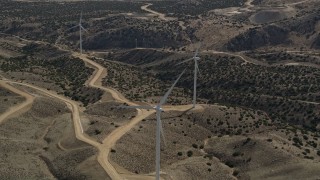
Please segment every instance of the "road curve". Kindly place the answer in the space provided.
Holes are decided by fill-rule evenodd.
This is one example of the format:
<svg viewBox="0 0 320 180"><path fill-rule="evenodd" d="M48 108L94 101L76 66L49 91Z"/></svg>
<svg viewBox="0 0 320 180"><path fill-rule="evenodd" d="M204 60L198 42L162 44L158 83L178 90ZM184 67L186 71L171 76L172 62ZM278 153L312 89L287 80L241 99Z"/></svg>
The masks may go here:
<svg viewBox="0 0 320 180"><path fill-rule="evenodd" d="M237 57L241 59L246 63L255 64L253 65L269 66L268 64L255 60L251 58L245 57L246 56L239 54L241 53L235 53L227 52L212 50L209 50L205 51L201 51L205 53L218 54L223 54L225 55Z"/></svg>
<svg viewBox="0 0 320 180"><path fill-rule="evenodd" d="M154 113L154 111L140 110L139 108L136 117L131 120L110 133L102 142L102 143L99 147L100 152L98 156L98 161L101 165L106 167L106 171L112 179L124 179L132 177L137 177L142 180L153 179L153 176L144 175L128 174L124 174L120 175L120 174L111 163L108 158L110 153L111 149L122 136L130 131L134 126L145 118ZM101 84L101 77L106 75L107 70L99 64L89 59L86 55L73 52L72 55L80 59L94 67L96 70L88 83L88 85L92 87L101 89L110 93L115 100L128 104L129 105L136 106L139 104L134 103L127 99L119 92L111 88L103 87Z"/></svg>
<svg viewBox="0 0 320 180"><path fill-rule="evenodd" d="M110 93L114 99L115 98L118 101L129 104L130 105L136 106L137 104L132 102L124 97L121 93L116 90L112 88L108 88L101 85L101 78L102 76L106 76L107 72L107 71L104 67L97 63L89 59L86 55L77 53L78 52L74 52L71 54L75 57L79 58L84 61L84 62L89 64L95 68L96 70L96 71L93 76L92 78L91 76L89 83L88 81L88 85L92 87L101 89Z"/></svg>
<svg viewBox="0 0 320 180"><path fill-rule="evenodd" d="M97 158L99 163L104 167L109 176L113 179L127 179L122 177L108 159L111 149L120 138L125 134L131 130L134 126L145 118L155 112L151 111L142 110L138 109L137 116L127 123L121 126L112 132L103 140L101 145L97 148L99 149L99 154ZM88 85L92 87L101 89L110 93L115 100L126 103L133 106L139 105L132 102L125 98L122 94L115 90L110 88L104 87L101 84L101 77L106 74L107 70L99 64L89 59L86 55L73 52L72 55L80 59L94 67L96 70L88 83ZM145 176L141 175L140 179L146 179ZM130 177L130 173L129 175L125 175L126 177Z"/></svg>
<svg viewBox="0 0 320 180"><path fill-rule="evenodd" d="M145 118L155 112L152 110L150 111L138 109L137 116L127 123L121 126L112 132L103 140L101 144L90 138L90 137L83 133L83 130L80 119L80 112L78 103L63 96L61 96L51 91L25 83L21 83L3 79L0 82L6 82L20 85L28 87L39 91L47 95L65 102L72 112L72 117L74 124L76 138L93 146L97 148L99 152L97 160L107 173L111 179L134 179L145 180L154 179L154 173L149 174L145 175L139 175L132 173L119 173L111 163L108 158L111 149L122 136L130 131L134 126ZM87 82L88 86L101 89L108 92L118 101L126 103L133 106L138 105L125 98L122 94L114 89L101 86L101 77L106 75L107 71L104 67L88 58L87 55L82 54L69 50L67 50L57 45L53 45L61 50L70 52L72 56L76 57L93 66L96 70ZM182 106L166 106L165 110L185 111L191 109L191 105L184 105ZM46 44L45 42L39 41L32 41L26 40L26 41L39 43L42 44ZM196 107L198 108L202 106Z"/></svg>
<svg viewBox="0 0 320 180"><path fill-rule="evenodd" d="M120 175L109 161L108 157L111 147L113 147L109 145L115 144L116 141L121 138L122 135L126 133L136 124L141 121L144 117L144 111L138 110L138 115L133 122L129 122L128 124L124 125L126 131L116 131L119 133L113 133L112 137L108 137L103 141L107 145L103 145L93 140L89 137L84 134L83 128L81 124L80 117L80 112L78 103L67 98L63 96L58 95L55 93L39 87L25 83L21 83L8 80L1 78L4 80L0 80L0 82L16 84L28 87L39 91L47 95L65 102L72 112L72 117L74 124L76 138L93 146L97 148L99 152L97 160L107 173L111 179L125 179ZM138 105L133 103L127 99L120 93L114 89L110 88L103 87L99 81L106 71L106 69L99 64L87 58L87 56L70 50L65 49L57 45L53 45L61 50L69 52L75 57L79 58L85 62L93 66L96 70L88 82L88 85L92 87L99 88L108 92L118 101L126 103L130 105ZM46 42L38 41L33 41L14 36L15 37L28 42L34 42L40 44L47 44ZM149 113L145 114L149 116ZM121 136L116 134L122 134Z"/></svg>
<svg viewBox="0 0 320 180"><path fill-rule="evenodd" d="M41 92L49 96L65 102L70 109L72 113L72 117L74 125L75 130L76 138L91 145L95 147L99 150L99 152L98 156L101 156L102 151L103 153L103 148L100 143L97 142L93 140L89 137L84 134L83 131L82 125L80 119L80 112L78 103L65 97L59 95L55 93L39 87L25 83L16 82L8 80L0 80L0 83L8 83L15 84L31 88ZM104 169L111 177L113 179L122 179L122 178L119 174L115 173L114 175L112 171L109 170L113 168L114 167L109 167L108 164L99 161L101 165Z"/></svg>
<svg viewBox="0 0 320 180"><path fill-rule="evenodd" d="M0 81L0 86L4 87L6 89L19 95L24 97L26 100L23 102L15 106L11 107L5 112L0 115L0 124L4 122L7 118L31 105L33 103L34 99L34 97L27 93L7 84L6 82Z"/></svg>
<svg viewBox="0 0 320 180"><path fill-rule="evenodd" d="M165 14L160 13L156 11L149 9L148 7L152 5L152 3L148 3L148 4L141 6L141 10L143 10L155 15L159 17L158 18L164 21L168 21L168 20L165 16Z"/></svg>
<svg viewBox="0 0 320 180"><path fill-rule="evenodd" d="M155 15L161 20L166 21L173 20L177 20L178 18L171 17L167 18L166 16L167 15L153 10L149 8L148 7L154 4L150 3L148 3L148 4L141 6L141 10L143 10L150 13ZM179 26L183 29L181 30L185 30L186 28L185 24L184 26L185 22L183 21L178 21Z"/></svg>
<svg viewBox="0 0 320 180"><path fill-rule="evenodd" d="M113 179L134 179L145 180L154 179L154 173L149 174L141 175L143 174L138 175L133 173L126 173L117 171L116 169L109 160L109 154L112 148L120 138L131 130L135 125L155 112L154 110L143 110L137 109L137 113L136 117L132 119L127 123L121 126L110 133L102 142L101 148L99 148L100 152L98 156L98 161L101 165L104 164L108 168L107 171L108 175ZM139 104L134 103L127 99L119 92L113 89L101 86L101 77L106 75L107 71L104 67L97 63L91 60L85 55L74 52L72 54L73 56L81 59L92 66L97 70L95 72L88 83L89 86L101 89L108 92L118 101L126 103L132 106L136 106ZM172 106L168 105L164 106L164 110L169 111L186 111L192 109L192 105L188 105ZM199 104L194 110L204 109Z"/></svg>

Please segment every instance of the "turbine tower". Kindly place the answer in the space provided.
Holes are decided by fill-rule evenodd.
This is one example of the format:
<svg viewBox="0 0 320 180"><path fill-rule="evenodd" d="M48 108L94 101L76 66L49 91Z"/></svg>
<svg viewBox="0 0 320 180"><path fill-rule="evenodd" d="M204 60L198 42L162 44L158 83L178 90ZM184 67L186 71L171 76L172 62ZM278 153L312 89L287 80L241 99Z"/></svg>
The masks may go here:
<svg viewBox="0 0 320 180"><path fill-rule="evenodd" d="M117 106L120 108L145 109L152 109L156 110L156 152L156 180L159 180L160 178L160 143L161 141L160 136L162 135L165 145L166 143L164 137L163 129L162 125L161 116L161 112L163 111L162 106L163 105L166 103L168 97L179 80L184 73L186 71L184 70L179 76L176 80L171 87L161 99L159 103L155 106L154 107L150 106Z"/></svg>
<svg viewBox="0 0 320 180"><path fill-rule="evenodd" d="M68 29L69 30L74 28L79 27L80 39L80 54L82 54L82 30L87 31L85 32L89 32L82 26L82 11L81 13L79 23L79 24Z"/></svg>
<svg viewBox="0 0 320 180"><path fill-rule="evenodd" d="M200 45L197 49L193 57L184 61L181 62L176 65L191 61L192 60L194 60L194 81L193 96L193 108L195 108L196 102L196 98L197 94L196 89L197 91L197 74L200 73L198 65L198 60L199 62L200 58L198 55L200 46L202 45L200 43Z"/></svg>

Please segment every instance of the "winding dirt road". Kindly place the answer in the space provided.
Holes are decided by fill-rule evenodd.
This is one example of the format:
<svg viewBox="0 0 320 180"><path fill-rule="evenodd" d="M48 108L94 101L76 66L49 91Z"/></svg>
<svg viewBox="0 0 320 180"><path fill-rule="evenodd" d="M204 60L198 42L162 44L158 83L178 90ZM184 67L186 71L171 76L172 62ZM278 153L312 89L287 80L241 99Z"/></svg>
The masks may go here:
<svg viewBox="0 0 320 180"><path fill-rule="evenodd" d="M268 64L255 60L251 58L245 57L244 55L235 53L225 52L212 50L209 50L205 51L201 51L205 53L206 52L208 52L212 54L222 54L230 56L238 57L244 61L245 63L249 63L257 65L268 66L269 66Z"/></svg>
<svg viewBox="0 0 320 180"><path fill-rule="evenodd" d="M75 130L76 138L91 145L95 147L99 150L98 159L98 160L101 165L112 179L123 179L116 171L111 164L106 162L107 160L105 157L104 153L105 151L103 146L99 143L93 140L85 134L83 132L82 123L81 125L80 115L79 104L76 102L65 97L58 95L55 93L39 87L25 83L21 83L8 80L0 80L0 83L9 83L23 86L28 87L41 92L53 98L55 98L64 102L65 102L70 109L72 113L72 117L74 125Z"/></svg>
<svg viewBox="0 0 320 180"><path fill-rule="evenodd" d="M74 124L76 138L93 146L97 148L99 152L98 157L98 161L100 164L112 179L124 179L116 170L110 162L109 163L108 157L109 153L115 142L131 129L134 125L153 113L152 111L146 113L143 111L138 112L138 116L131 121L127 124L119 128L105 139L102 144L99 143L93 140L84 133L83 128L81 123L79 105L78 103L63 96L61 96L51 91L32 85L25 83L16 82L8 80L0 80L0 84L10 90L18 94L28 97L27 101L21 104L16 107L11 108L12 110L8 111L0 116L2 118L0 120L4 119L10 115L20 110L26 106L32 104L33 100L33 97L26 93L18 90L7 84L7 83L19 85L31 88L38 91L43 93L50 97L55 98L61 101L65 102L70 109L72 113L72 117ZM102 88L100 86L96 86L95 83L99 78L104 70L105 69L101 66L88 59L84 55L78 56L76 52L74 55L80 58L94 66L99 67L98 69L89 83L91 85L98 88ZM112 94L114 98L120 101L135 105L135 104L121 97L122 95L115 91L107 88L103 88Z"/></svg>
<svg viewBox="0 0 320 180"><path fill-rule="evenodd" d="M126 174L122 176L119 173L115 168L110 162L108 158L110 153L111 149L120 138L125 134L131 130L134 126L145 118L154 113L154 111L150 111L142 110L138 109L137 116L131 120L127 123L121 126L112 132L103 140L102 144L98 148L100 152L98 156L98 161L102 166L106 167L105 169L109 176L113 179L126 179L124 177L139 176L134 174ZM103 87L101 84L101 78L106 75L107 70L99 64L91 60L85 55L74 52L73 51L72 55L79 58L85 62L93 66L96 70L93 76L87 84L92 87L101 89L110 93L115 100L126 103L133 106L137 106L138 104L132 102L125 98L122 94L115 90L110 88ZM140 179L151 179L147 176L139 175Z"/></svg>
<svg viewBox="0 0 320 180"><path fill-rule="evenodd" d="M11 107L5 112L0 115L0 124L4 122L4 121L10 117L11 117L19 112L22 113L22 111L24 112L28 111L28 110L31 106L34 100L34 97L29 94L14 87L6 83L7 82L0 81L0 86L25 98L25 101L15 106Z"/></svg>
<svg viewBox="0 0 320 180"><path fill-rule="evenodd" d="M148 3L148 4L141 6L141 9L157 16L158 16L158 18L164 21L168 21L168 20L165 15L166 14L163 14L148 8L148 7L152 5L152 3Z"/></svg>
<svg viewBox="0 0 320 180"><path fill-rule="evenodd" d="M143 10L152 14L156 16L161 20L166 21L172 20L176 20L179 18L172 17L168 17L170 18L166 17L166 15L165 14L155 11L149 8L149 6L153 5L152 3L148 3L148 4L141 6L141 10ZM186 29L185 22L183 21L178 21L179 26L183 29L181 30L185 30Z"/></svg>
<svg viewBox="0 0 320 180"><path fill-rule="evenodd" d="M131 120L127 123L121 126L112 132L104 139L99 147L100 152L98 156L98 160L100 164L105 166L105 169L110 177L113 179L134 179L145 180L154 179L154 174L139 175L132 173L125 172L121 172L115 168L109 160L109 154L112 148L120 138L131 130L135 125L155 112L154 110L149 110L151 111L137 109L137 113L136 117ZM96 70L93 76L88 83L89 86L101 89L108 92L118 101L126 103L132 106L137 106L138 104L132 102L125 98L122 94L115 90L111 88L103 87L101 84L101 78L106 76L107 71L104 67L97 63L91 60L85 55L74 52L73 51L72 55L81 59L85 62L94 67ZM192 105L182 105L180 106L165 106L163 110L170 111L168 110L181 111L186 111L191 109ZM196 106L196 110L203 108L200 106Z"/></svg>
<svg viewBox="0 0 320 180"><path fill-rule="evenodd" d="M131 179L139 179L143 180L154 179L154 175L137 175L133 173L124 173L120 174L111 163L108 158L111 149L120 138L125 134L131 130L134 126L145 118L154 113L154 111L138 110L137 116L129 122L118 128L110 134L103 140L102 144L95 141L85 134L81 123L80 114L80 110L79 103L59 95L52 91L47 90L30 84L17 82L8 80L2 77L1 83L6 84L8 83L15 84L31 88L41 92L51 97L65 102L70 109L72 113L72 117L74 125L75 130L76 138L93 146L97 148L99 152L97 159L99 163L104 169L111 178L117 180L130 178ZM93 74L90 78L88 82L88 86L101 89L110 93L115 100L126 103L130 105L138 105L125 98L122 94L115 90L111 88L106 88L101 85L101 78L107 75L106 74L107 70L99 64L91 60L85 55L54 45L56 47L62 50L70 52L72 56L77 57L84 61L88 65L92 66L96 69ZM18 37L16 37L22 40L29 42L33 42L41 44L46 44L45 42L39 41L32 41ZM11 111L1 116L6 117L14 112L10 112ZM20 110L21 108L14 107L15 112ZM19 106L26 106L23 104ZM11 90L18 91L13 89Z"/></svg>

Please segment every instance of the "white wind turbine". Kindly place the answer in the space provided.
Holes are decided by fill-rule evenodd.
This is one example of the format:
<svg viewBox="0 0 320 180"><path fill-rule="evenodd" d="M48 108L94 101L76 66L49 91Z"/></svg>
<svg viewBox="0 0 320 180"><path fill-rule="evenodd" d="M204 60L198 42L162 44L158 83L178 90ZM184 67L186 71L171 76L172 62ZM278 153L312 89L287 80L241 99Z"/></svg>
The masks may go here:
<svg viewBox="0 0 320 180"><path fill-rule="evenodd" d="M79 23L79 24L68 29L69 30L74 28L79 27L80 37L80 52L82 55L82 30L87 31L85 32L89 32L82 26L82 11L81 13Z"/></svg>
<svg viewBox="0 0 320 180"><path fill-rule="evenodd" d="M191 61L192 60L194 60L194 81L193 96L193 108L195 108L196 103L196 99L197 91L196 93L197 87L197 74L200 73L198 65L198 60L199 62L200 58L198 55L200 46L202 45L200 43L200 45L197 49L193 57L184 61L181 62L176 65Z"/></svg>
<svg viewBox="0 0 320 180"><path fill-rule="evenodd" d="M184 73L186 71L184 70L179 76L171 87L162 98L161 97L160 103L153 107L151 106L119 106L117 107L124 108L143 109L152 109L156 110L156 120L157 124L156 127L156 180L159 180L160 178L160 141L161 143L160 135L162 135L165 144L166 144L163 131L161 119L161 112L163 111L162 106L163 105L166 103L168 97L177 83L178 81Z"/></svg>

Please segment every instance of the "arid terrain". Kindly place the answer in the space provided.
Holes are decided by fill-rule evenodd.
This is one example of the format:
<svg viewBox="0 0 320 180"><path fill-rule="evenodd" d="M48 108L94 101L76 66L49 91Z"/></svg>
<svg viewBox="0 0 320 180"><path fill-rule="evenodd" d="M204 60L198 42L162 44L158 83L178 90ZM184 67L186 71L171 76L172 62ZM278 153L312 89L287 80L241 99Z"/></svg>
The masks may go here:
<svg viewBox="0 0 320 180"><path fill-rule="evenodd" d="M0 121L0 179L137 179L142 180L155 179L156 141L156 111L152 109L130 109L123 106L156 106L180 73L184 72L160 111L163 130L161 138L161 178L166 180L221 179L239 180L260 179L277 180L281 179L316 180L320 177L320 0L191 0L124 1L22 0L5 0L0 2ZM197 85L196 106L192 107L195 81ZM82 28L79 32L79 17ZM196 81L194 71L198 71Z"/></svg>

